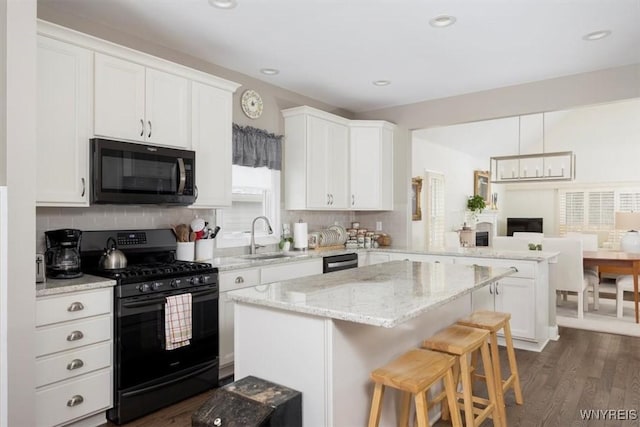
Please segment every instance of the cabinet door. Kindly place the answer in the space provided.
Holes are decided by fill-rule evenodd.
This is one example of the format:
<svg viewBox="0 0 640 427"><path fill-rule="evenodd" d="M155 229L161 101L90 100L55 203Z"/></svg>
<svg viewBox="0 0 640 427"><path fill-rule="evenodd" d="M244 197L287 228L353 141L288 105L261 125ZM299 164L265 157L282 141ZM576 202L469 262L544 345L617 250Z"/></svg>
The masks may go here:
<svg viewBox="0 0 640 427"><path fill-rule="evenodd" d="M187 79L168 73L146 68L146 91L145 114L146 122L145 137L148 142L161 145L189 148L189 129L190 125L189 118L189 83Z"/></svg>
<svg viewBox="0 0 640 427"><path fill-rule="evenodd" d="M196 171L197 199L193 206L197 208L211 208L231 205L232 176L231 172L232 156L232 96L230 92L199 83L193 81L192 86L192 149L196 151Z"/></svg>
<svg viewBox="0 0 640 427"><path fill-rule="evenodd" d="M535 281L531 279L508 277L500 280L497 285L495 294L496 298L496 311L511 313L511 319L510 324L513 337L532 339L536 339L535 330L536 323L535 302Z"/></svg>
<svg viewBox="0 0 640 427"><path fill-rule="evenodd" d="M329 137L330 122L310 115L307 119L307 133L306 150L307 174L306 178L307 182L307 208L318 208L325 209L329 208L330 202L330 196L327 183L328 179L328 167L327 148Z"/></svg>
<svg viewBox="0 0 640 427"><path fill-rule="evenodd" d="M472 293L472 311L481 310L486 310L495 311L495 293L494 295L495 284L491 283L489 285L477 290Z"/></svg>
<svg viewBox="0 0 640 427"><path fill-rule="evenodd" d="M350 131L350 185L351 192L350 207L354 209L373 209L378 208L380 204L381 186L380 168L381 160L381 146L380 129L372 127L352 127Z"/></svg>
<svg viewBox="0 0 640 427"><path fill-rule="evenodd" d="M138 141L144 141L146 133L145 114L145 68L140 65L109 56L95 53L95 81L94 85L95 109L94 131L95 135Z"/></svg>
<svg viewBox="0 0 640 427"><path fill-rule="evenodd" d="M328 167L327 183L330 197L330 203L329 207L333 209L346 209L350 206L349 177L349 131L346 125L330 122L325 154Z"/></svg>
<svg viewBox="0 0 640 427"><path fill-rule="evenodd" d="M38 37L37 64L37 116L36 169L37 173L36 198L38 206L88 206L89 185L88 176L88 141L90 134L91 97L90 93L91 75L91 51L44 37Z"/></svg>
<svg viewBox="0 0 640 427"><path fill-rule="evenodd" d="M219 300L219 360L220 367L233 363L234 359L234 302L229 297L227 292L221 292Z"/></svg>

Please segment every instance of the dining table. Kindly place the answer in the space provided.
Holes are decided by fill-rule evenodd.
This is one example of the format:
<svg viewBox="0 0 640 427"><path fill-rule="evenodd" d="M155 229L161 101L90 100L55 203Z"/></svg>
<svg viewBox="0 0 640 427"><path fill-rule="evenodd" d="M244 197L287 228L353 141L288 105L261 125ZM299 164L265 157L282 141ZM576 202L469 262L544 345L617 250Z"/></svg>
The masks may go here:
<svg viewBox="0 0 640 427"><path fill-rule="evenodd" d="M639 299L638 293L639 283L638 285L640 270L640 253L631 253L619 251L583 251L583 263L584 267L597 267L600 274L605 273L628 275L633 275L634 293L635 322L640 324Z"/></svg>

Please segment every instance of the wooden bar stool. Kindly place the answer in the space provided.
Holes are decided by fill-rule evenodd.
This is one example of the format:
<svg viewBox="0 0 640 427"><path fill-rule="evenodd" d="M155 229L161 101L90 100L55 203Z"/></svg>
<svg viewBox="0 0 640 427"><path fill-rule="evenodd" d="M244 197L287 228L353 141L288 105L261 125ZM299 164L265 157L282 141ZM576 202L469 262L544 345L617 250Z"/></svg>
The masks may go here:
<svg viewBox="0 0 640 427"><path fill-rule="evenodd" d="M490 311L481 310L473 313L469 316L458 320L456 324L487 330L490 334L490 346L493 364L493 374L496 384L502 386L497 388L497 393L503 418L506 420L506 409L504 403L504 395L509 388L513 388L515 396L516 403L520 405L523 404L523 399L513 343L510 327L510 314ZM497 332L503 329L510 371L510 375L506 380L502 380ZM485 378L477 373L473 375L478 378L484 379ZM473 370L476 369L475 359L472 363Z"/></svg>
<svg viewBox="0 0 640 427"><path fill-rule="evenodd" d="M419 427L429 427L427 392L432 385L442 379L452 416L451 416L453 427L462 427L459 411L456 405L455 386L453 376L453 367L457 358L447 355L422 349L413 349L394 360L388 364L371 372L371 377L375 384L368 427L377 427L380 419L381 405L385 386L391 387L402 392L402 399L400 415L398 426L408 426L411 401L412 394L415 401L417 422Z"/></svg>
<svg viewBox="0 0 640 427"><path fill-rule="evenodd" d="M458 356L459 366L456 370L456 385L458 380L458 368L460 378L462 382L462 393L457 393L457 397L461 397L463 401L461 407L465 413L465 423L467 427L477 427L488 417L492 417L496 427L501 427L505 425L499 407L492 369L486 372L486 383L489 400L473 395L471 373L469 363L469 356L480 350L483 363L487 366L492 365L488 344L489 332L484 330L458 325L452 325L424 341L422 347ZM445 414L445 407L442 412Z"/></svg>

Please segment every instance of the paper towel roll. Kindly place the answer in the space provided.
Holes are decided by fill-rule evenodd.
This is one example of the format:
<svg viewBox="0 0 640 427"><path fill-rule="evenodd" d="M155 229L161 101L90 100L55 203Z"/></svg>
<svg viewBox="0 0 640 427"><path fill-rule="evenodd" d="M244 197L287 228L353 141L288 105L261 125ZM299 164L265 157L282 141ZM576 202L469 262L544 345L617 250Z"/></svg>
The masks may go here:
<svg viewBox="0 0 640 427"><path fill-rule="evenodd" d="M294 245L293 245L295 249L306 249L308 246L308 230L307 223L299 222L294 223L293 231Z"/></svg>

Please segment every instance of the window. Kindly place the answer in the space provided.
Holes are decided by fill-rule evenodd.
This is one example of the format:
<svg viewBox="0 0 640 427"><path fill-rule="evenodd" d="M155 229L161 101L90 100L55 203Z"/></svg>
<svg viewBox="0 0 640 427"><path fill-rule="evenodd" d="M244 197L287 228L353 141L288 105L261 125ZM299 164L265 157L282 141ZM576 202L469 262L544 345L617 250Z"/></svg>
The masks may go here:
<svg viewBox="0 0 640 427"><path fill-rule="evenodd" d="M444 187L445 183L444 179L444 175L432 172L426 172L426 197L427 203L425 215L427 223L426 225L427 235L427 249L444 248L445 217L445 210Z"/></svg>
<svg viewBox="0 0 640 427"><path fill-rule="evenodd" d="M266 223L260 219L256 224L255 234L257 243L264 244L271 244L279 242L280 238L280 171L269 169L265 167L256 168L232 165L232 203L231 207L219 209L216 216L217 224L222 228L218 237L217 247L228 247L247 246L250 242L251 225L254 218L263 215L269 218L274 233L269 236Z"/></svg>
<svg viewBox="0 0 640 427"><path fill-rule="evenodd" d="M568 232L589 232L599 234L601 242L605 242L604 247L617 247L620 237L625 231L616 230L614 222L615 212L621 212L640 211L640 189L626 188L598 188L596 189L584 189L560 190L559 197L559 229L560 235L564 235Z"/></svg>

